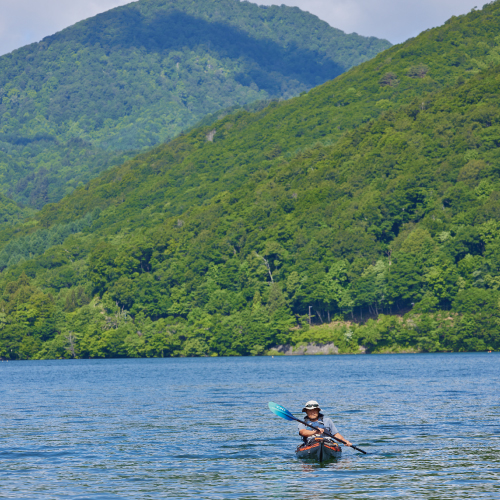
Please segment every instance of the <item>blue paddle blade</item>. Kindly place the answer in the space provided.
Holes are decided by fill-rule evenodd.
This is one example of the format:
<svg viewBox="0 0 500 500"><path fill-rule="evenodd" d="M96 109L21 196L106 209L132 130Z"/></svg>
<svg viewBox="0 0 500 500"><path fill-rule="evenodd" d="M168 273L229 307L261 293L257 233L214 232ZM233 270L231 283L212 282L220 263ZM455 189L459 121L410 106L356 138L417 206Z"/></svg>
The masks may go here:
<svg viewBox="0 0 500 500"><path fill-rule="evenodd" d="M296 421L297 419L285 408L272 402L269 402L268 405L270 410L276 415L287 420L292 421Z"/></svg>

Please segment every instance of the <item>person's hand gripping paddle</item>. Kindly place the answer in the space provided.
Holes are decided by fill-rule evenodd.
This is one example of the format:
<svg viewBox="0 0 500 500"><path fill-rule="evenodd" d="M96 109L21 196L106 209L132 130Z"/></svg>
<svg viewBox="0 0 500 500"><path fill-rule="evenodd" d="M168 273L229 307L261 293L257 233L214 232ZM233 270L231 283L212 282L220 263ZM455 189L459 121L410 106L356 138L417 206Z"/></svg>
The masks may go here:
<svg viewBox="0 0 500 500"><path fill-rule="evenodd" d="M299 422L306 426L316 430L318 429L314 426L309 424L297 418L290 412L285 408L270 401L268 404L270 410L276 415L286 420ZM325 430L323 433L328 436L341 443L348 446L344 441L339 439L335 437ZM353 445L351 445L352 448L364 454L367 454L367 452Z"/></svg>

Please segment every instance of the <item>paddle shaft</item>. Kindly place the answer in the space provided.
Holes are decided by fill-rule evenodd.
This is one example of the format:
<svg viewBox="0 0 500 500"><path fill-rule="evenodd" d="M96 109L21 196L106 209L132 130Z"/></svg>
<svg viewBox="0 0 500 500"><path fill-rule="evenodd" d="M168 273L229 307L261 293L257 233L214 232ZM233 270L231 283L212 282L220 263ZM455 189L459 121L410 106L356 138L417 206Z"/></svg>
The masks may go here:
<svg viewBox="0 0 500 500"><path fill-rule="evenodd" d="M343 444L347 445L348 444L344 441L335 437L331 434L328 431L324 430L324 434ZM294 418L295 420L312 429L318 430L318 428L303 421L295 417ZM351 445L352 448L365 454L368 453L363 450L353 445Z"/></svg>

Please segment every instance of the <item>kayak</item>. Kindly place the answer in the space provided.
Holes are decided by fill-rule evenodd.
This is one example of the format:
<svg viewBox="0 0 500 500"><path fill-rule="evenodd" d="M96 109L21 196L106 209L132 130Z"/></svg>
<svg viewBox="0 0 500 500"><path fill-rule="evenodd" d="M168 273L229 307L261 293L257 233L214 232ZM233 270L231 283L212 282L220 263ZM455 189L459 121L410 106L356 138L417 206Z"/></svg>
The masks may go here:
<svg viewBox="0 0 500 500"><path fill-rule="evenodd" d="M302 444L297 447L296 452L297 458L306 459L313 459L321 462L340 457L342 450L340 446L331 440L317 437L310 440L305 444Z"/></svg>
<svg viewBox="0 0 500 500"><path fill-rule="evenodd" d="M340 457L342 450L340 446L331 440L323 438L317 437L310 440L305 444L302 444L297 447L296 452L297 458L306 459L313 459L319 461L324 461Z"/></svg>

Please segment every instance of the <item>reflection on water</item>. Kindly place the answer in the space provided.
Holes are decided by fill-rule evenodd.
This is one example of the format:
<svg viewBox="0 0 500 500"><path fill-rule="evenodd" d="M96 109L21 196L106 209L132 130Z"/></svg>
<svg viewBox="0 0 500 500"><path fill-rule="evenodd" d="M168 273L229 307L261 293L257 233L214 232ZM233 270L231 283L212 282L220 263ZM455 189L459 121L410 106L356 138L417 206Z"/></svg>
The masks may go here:
<svg viewBox="0 0 500 500"><path fill-rule="evenodd" d="M460 354L188 359L50 361L1 363L0 498L52 498L312 499L362 499L379 498L410 499L500 498L500 385L499 354ZM309 399L318 399L326 415L331 416L342 434L370 453L366 456L344 447L342 458L321 464L296 460L294 452L299 441L296 426L269 413L267 401L275 401L296 412Z"/></svg>
<svg viewBox="0 0 500 500"><path fill-rule="evenodd" d="M345 470L349 469L351 465L349 459L343 458L338 459L334 458L327 461L319 463L312 460L301 460L301 470L304 472L314 472L318 469L329 468L327 469L341 470Z"/></svg>

